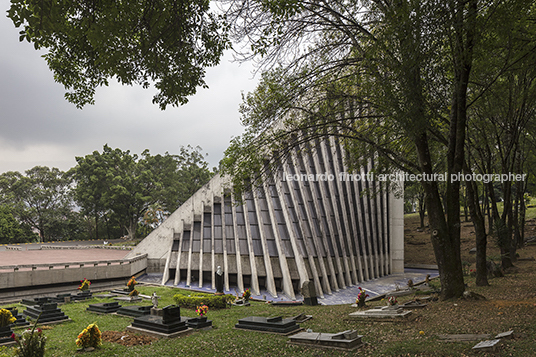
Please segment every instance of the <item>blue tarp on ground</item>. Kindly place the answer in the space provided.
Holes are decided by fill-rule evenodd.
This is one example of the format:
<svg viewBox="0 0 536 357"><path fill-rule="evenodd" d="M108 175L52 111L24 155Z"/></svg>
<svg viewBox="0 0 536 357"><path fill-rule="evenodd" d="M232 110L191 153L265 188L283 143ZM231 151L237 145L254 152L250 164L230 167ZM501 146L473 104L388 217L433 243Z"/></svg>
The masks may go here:
<svg viewBox="0 0 536 357"><path fill-rule="evenodd" d="M403 273L389 275L384 277L359 283L359 285L347 287L336 292L334 290L331 295L325 294L323 298L318 299L320 304L328 305L349 304L355 303L356 298L359 291L359 287L366 290L370 298L388 293L389 292L395 291L399 288L405 288L410 278L415 284L425 281L426 275L430 275L431 279L439 276L438 271L431 269L424 269L406 268ZM216 292L211 287L210 281L206 283L200 288L197 283L191 286L186 286L183 281L176 286L172 285L173 281L169 281L165 286L174 286L174 287L210 293ZM282 293L276 297L272 297L266 290L261 290L260 295L252 295L253 299L272 301L287 301L291 299ZM162 278L162 274L146 274L136 279L140 282L157 284L161 284ZM237 287L230 287L230 291L225 291L226 294L231 294L236 295ZM303 300L302 296L296 294L296 300Z"/></svg>

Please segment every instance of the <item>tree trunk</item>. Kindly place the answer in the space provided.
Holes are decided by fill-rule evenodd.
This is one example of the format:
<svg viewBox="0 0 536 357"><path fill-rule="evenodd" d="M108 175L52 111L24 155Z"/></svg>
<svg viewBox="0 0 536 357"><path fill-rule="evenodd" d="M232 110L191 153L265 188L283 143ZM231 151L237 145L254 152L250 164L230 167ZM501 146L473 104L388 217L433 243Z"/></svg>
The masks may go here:
<svg viewBox="0 0 536 357"><path fill-rule="evenodd" d="M459 213L456 222L451 221L447 223L440 196L437 182L433 181L422 181L421 183L425 192L426 204L428 215L428 220L431 233L431 239L437 264L439 271L441 286L441 298L446 299L458 297L462 296L465 289L463 277L463 272L460 255L459 235L460 227ZM420 164L424 173L429 174L433 172L427 137L426 133L422 132L415 143ZM447 195L452 193L447 191Z"/></svg>
<svg viewBox="0 0 536 357"><path fill-rule="evenodd" d="M466 201L469 207L470 214L472 219L475 231L476 241L476 286L488 286L486 257L487 253L487 238L485 224L485 218L480 207L478 199L478 187L474 181L468 181L466 184ZM470 173L466 164L464 168L465 173Z"/></svg>

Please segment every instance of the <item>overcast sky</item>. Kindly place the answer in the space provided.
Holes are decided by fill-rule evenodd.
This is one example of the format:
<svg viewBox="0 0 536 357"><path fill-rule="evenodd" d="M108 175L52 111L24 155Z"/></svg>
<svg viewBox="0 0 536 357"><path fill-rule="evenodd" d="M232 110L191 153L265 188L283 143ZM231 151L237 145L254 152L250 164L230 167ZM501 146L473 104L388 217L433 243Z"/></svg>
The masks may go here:
<svg viewBox="0 0 536 357"><path fill-rule="evenodd" d="M8 171L24 171L38 165L58 168L65 171L76 165L75 156L84 156L96 150L101 152L104 144L139 154L145 149L149 149L151 154L178 153L181 145L201 146L211 167L217 166L232 137L240 135L243 130L239 118L238 107L241 102L241 92L247 93L254 90L257 80L252 74L252 66L233 62L229 53L219 66L208 69L206 79L209 89L200 89L184 107L169 107L164 111L152 104L153 90L144 90L139 87L126 87L113 82L110 86L97 89L96 104L80 110L64 99L65 88L54 81L52 73L41 56L44 52L35 51L31 43L18 41L19 31L5 15L10 5L10 0L0 0L3 10L0 22L0 173Z"/></svg>

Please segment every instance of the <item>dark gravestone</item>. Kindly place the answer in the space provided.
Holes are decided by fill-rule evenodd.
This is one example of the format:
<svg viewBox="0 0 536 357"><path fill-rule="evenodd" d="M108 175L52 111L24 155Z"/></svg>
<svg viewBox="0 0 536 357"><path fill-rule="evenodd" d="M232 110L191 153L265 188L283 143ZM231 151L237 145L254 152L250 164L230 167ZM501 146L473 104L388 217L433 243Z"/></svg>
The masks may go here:
<svg viewBox="0 0 536 357"><path fill-rule="evenodd" d="M120 309L122 307L116 302L106 302L108 303L104 303L90 304L86 310L88 311L105 314L109 313L113 313Z"/></svg>
<svg viewBox="0 0 536 357"><path fill-rule="evenodd" d="M212 321L208 320L206 316L202 316L204 317L191 318L187 319L187 323L188 327L190 327L194 329L205 329L212 328Z"/></svg>
<svg viewBox="0 0 536 357"><path fill-rule="evenodd" d="M176 322L174 321L180 320L180 307L178 306L168 305L162 309L163 314L162 317L162 321L164 324L169 323Z"/></svg>
<svg viewBox="0 0 536 357"><path fill-rule="evenodd" d="M235 327L236 328L280 334L290 334L301 330L300 326L296 322L293 318L284 319L281 317L276 317L270 318L254 316L250 316L239 320Z"/></svg>
<svg viewBox="0 0 536 357"><path fill-rule="evenodd" d="M14 327L25 326L29 325L29 322L20 314L19 313L17 308L15 307L7 307L6 310L10 311L13 317L17 319L16 320L11 326Z"/></svg>
<svg viewBox="0 0 536 357"><path fill-rule="evenodd" d="M307 305L315 306L319 304L318 303L316 291L313 281L305 281L302 286L302 294L304 298L304 303Z"/></svg>
<svg viewBox="0 0 536 357"><path fill-rule="evenodd" d="M11 329L12 324L11 326L0 327L0 345L7 345L12 344L15 342L11 337L13 333L13 331Z"/></svg>
<svg viewBox="0 0 536 357"><path fill-rule="evenodd" d="M23 313L23 315L27 316L34 320L39 319L38 323L42 324L45 323L50 323L61 322L71 320L57 307L57 303L46 303L41 305L29 306L27 308Z"/></svg>
<svg viewBox="0 0 536 357"><path fill-rule="evenodd" d="M91 299L92 297L92 292L89 290L83 290L85 291L81 291L75 295L71 296L71 301L77 301Z"/></svg>
<svg viewBox="0 0 536 357"><path fill-rule="evenodd" d="M127 327L127 330L141 333L157 337L175 337L180 334L191 330L186 323L186 319L180 317L180 307L170 305L162 309L162 316L150 314L151 315L145 315L135 318L131 326Z"/></svg>
<svg viewBox="0 0 536 357"><path fill-rule="evenodd" d="M52 302L52 298L46 297L39 297L41 298L27 299L23 299L21 300L21 304L29 306L41 305L43 304Z"/></svg>
<svg viewBox="0 0 536 357"><path fill-rule="evenodd" d="M145 315L149 315L151 312L152 306L123 306L116 311L116 314L121 315L135 317L139 317Z"/></svg>

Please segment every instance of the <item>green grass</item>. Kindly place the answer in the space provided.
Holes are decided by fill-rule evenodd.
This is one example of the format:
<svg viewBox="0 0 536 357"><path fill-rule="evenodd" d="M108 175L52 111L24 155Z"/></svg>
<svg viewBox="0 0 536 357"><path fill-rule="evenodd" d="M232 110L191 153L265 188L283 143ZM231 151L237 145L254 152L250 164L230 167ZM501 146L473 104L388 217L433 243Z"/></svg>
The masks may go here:
<svg viewBox="0 0 536 357"><path fill-rule="evenodd" d="M180 338L159 340L150 345L128 347L107 342L89 356L216 356L356 356L460 356L471 351L472 343L442 343L437 341L436 333L500 333L514 327L516 331L527 334L527 338L508 342L498 356L521 356L536 355L536 348L532 342L536 334L536 314L533 308L513 307L511 318L505 320L492 305L478 306L476 302L458 302L459 308L448 302L435 302L423 311L416 312L417 318L411 321L391 323L349 320L348 314L357 310L347 305L275 307L261 302L253 302L251 307L235 307L218 310L210 310L208 316L214 326L213 330L196 331L189 335ZM303 312L314 317L300 326L318 332L333 333L351 329L357 329L366 344L355 352L345 352L287 345L287 337L276 335L233 329L239 319L248 316L276 316L291 317ZM113 315L100 315L85 311L89 304L108 301L112 299L93 299L89 301L65 304L60 307L73 321L49 326L52 328L44 331L48 339L46 356L77 356L75 341L78 334L91 323L96 322L102 331L123 331L132 322L132 318ZM137 289L143 294L150 295L155 291L160 297L158 304L162 307L173 303L173 296L179 289L138 285ZM194 310L181 309L181 316L195 317ZM496 287L480 288L479 293L496 291ZM384 305L384 302L372 302L368 306ZM398 298L402 304L413 297ZM19 312L25 308L20 305L11 305L19 307ZM146 299L142 304L151 305ZM504 312L510 311L505 307ZM422 330L424 335L418 333Z"/></svg>

